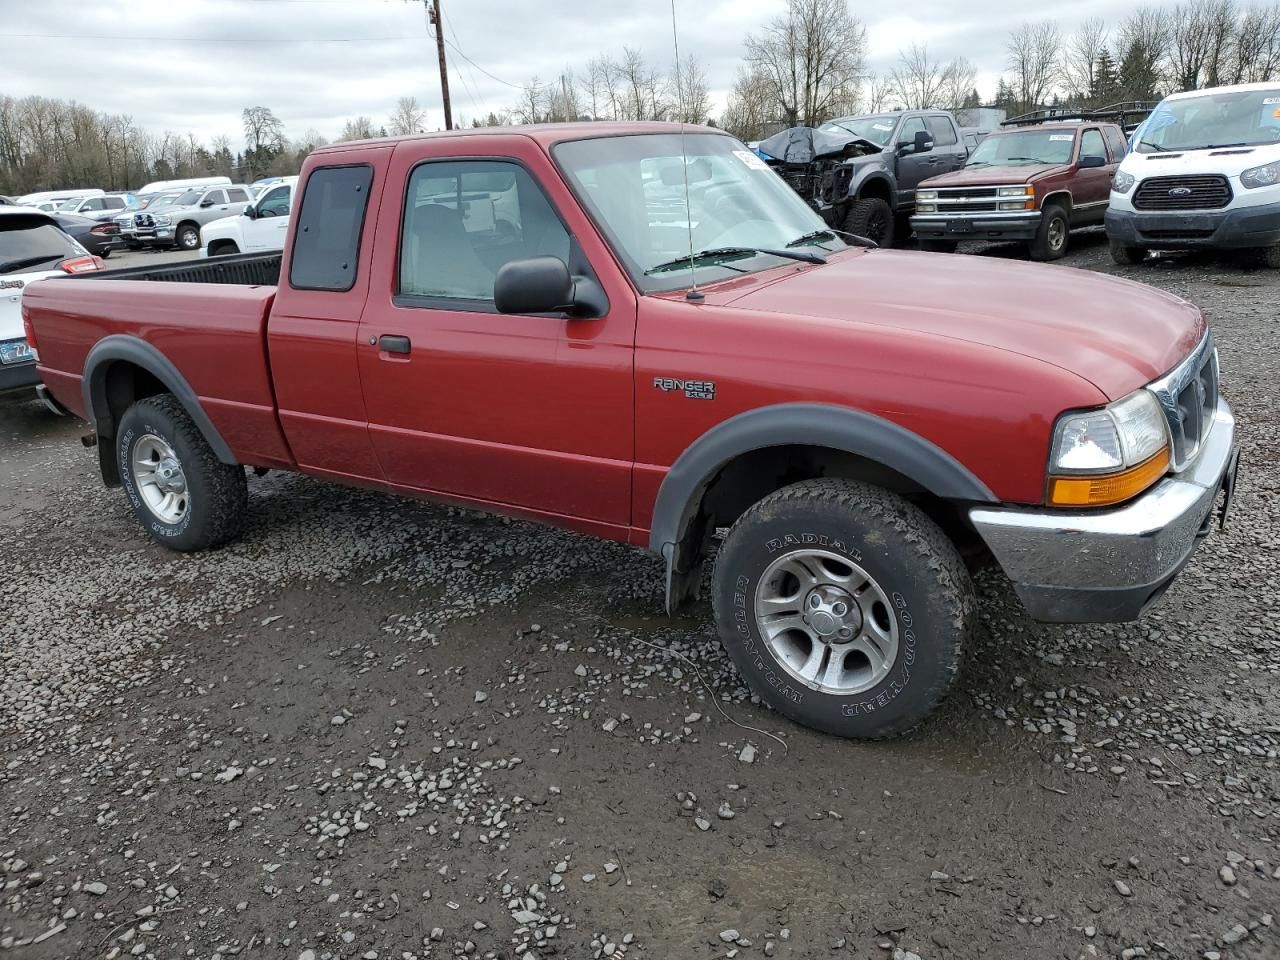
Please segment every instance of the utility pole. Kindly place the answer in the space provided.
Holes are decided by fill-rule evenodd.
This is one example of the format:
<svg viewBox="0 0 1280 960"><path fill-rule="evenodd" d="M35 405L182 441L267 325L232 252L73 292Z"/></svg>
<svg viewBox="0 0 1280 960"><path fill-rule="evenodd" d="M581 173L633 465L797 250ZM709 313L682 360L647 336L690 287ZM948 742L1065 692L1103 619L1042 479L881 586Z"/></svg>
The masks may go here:
<svg viewBox="0 0 1280 960"><path fill-rule="evenodd" d="M443 108L446 130L453 129L443 26L440 8L440 0L423 0L428 10L430 22L434 25L435 29L440 72Z"/></svg>

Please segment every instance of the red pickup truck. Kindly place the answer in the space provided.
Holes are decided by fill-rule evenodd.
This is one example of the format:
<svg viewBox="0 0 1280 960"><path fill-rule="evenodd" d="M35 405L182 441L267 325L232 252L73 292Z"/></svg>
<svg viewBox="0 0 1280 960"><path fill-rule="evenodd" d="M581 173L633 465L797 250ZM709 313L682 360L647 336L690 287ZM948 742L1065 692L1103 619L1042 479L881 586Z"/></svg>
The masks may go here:
<svg viewBox="0 0 1280 960"><path fill-rule="evenodd" d="M714 555L713 610L726 648L761 698L793 719L839 735L881 737L911 729L937 705L954 680L976 609L969 563L995 559L1033 616L1053 622L1134 619L1180 571L1235 478L1234 418L1218 390L1217 352L1198 308L1143 286L1073 270L849 246L745 146L719 131L673 125L596 123L416 136L324 147L308 158L285 252L36 282L23 292L26 333L52 396L93 423L104 481L123 486L137 516L157 540L181 551L213 546L236 535L248 508L246 467L280 469L527 517L647 548L665 559L668 608L694 597Z"/></svg>

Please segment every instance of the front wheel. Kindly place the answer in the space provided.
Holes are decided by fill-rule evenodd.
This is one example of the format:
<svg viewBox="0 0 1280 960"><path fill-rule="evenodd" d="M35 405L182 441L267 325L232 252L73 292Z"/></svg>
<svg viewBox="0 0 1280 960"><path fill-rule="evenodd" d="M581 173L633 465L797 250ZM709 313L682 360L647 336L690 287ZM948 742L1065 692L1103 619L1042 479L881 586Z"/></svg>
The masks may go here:
<svg viewBox="0 0 1280 960"><path fill-rule="evenodd" d="M731 528L715 564L713 603L722 643L750 686L767 704L797 722L843 737L882 738L903 734L919 724L941 703L957 675L976 607L971 579L955 547L929 517L903 498L867 483L821 478L784 487L750 508Z"/></svg>
<svg viewBox="0 0 1280 960"><path fill-rule="evenodd" d="M1123 266L1138 266L1147 258L1148 252L1145 248L1126 245L1112 239L1109 244L1110 254L1114 263Z"/></svg>
<svg viewBox="0 0 1280 960"><path fill-rule="evenodd" d="M856 199L848 211L842 229L847 232L874 241L879 247L888 248L893 245L895 232L895 219L893 211L886 201L876 198Z"/></svg>
<svg viewBox="0 0 1280 960"><path fill-rule="evenodd" d="M116 440L116 453L119 476L134 512L155 540L178 551L193 551L224 543L240 532L247 504L247 484L243 467L221 462L178 400L170 394L162 394L134 402L121 418Z"/></svg>
<svg viewBox="0 0 1280 960"><path fill-rule="evenodd" d="M177 231L174 239L175 245L184 250L197 250L200 246L200 237L198 228L189 224L183 224Z"/></svg>
<svg viewBox="0 0 1280 960"><path fill-rule="evenodd" d="M1046 261L1059 259L1067 252L1070 227L1067 211L1060 204L1051 204L1043 210L1040 224L1036 236L1030 246L1030 255L1033 260Z"/></svg>

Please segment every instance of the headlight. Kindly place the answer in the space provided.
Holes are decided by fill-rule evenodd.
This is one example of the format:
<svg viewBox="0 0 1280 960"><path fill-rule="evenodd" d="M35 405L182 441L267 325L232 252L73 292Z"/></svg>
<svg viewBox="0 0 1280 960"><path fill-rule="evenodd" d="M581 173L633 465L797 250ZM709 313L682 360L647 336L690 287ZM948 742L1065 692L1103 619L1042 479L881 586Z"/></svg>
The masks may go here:
<svg viewBox="0 0 1280 960"><path fill-rule="evenodd" d="M1027 198L1026 200L1010 201L999 201L998 206L999 211L1010 211L1035 210L1035 202L1033 198Z"/></svg>
<svg viewBox="0 0 1280 960"><path fill-rule="evenodd" d="M918 190L916 194L916 200L938 200L938 190Z"/></svg>
<svg viewBox="0 0 1280 960"><path fill-rule="evenodd" d="M1034 188L1028 184L1027 186L1011 187L999 187L998 194L999 197L1021 197L1034 196Z"/></svg>
<svg viewBox="0 0 1280 960"><path fill-rule="evenodd" d="M916 208L915 207L917 213L937 213L937 203L917 203Z"/></svg>
<svg viewBox="0 0 1280 960"><path fill-rule="evenodd" d="M158 215L153 218L154 224L157 226L171 226L171 220L168 216Z"/></svg>
<svg viewBox="0 0 1280 960"><path fill-rule="evenodd" d="M1163 413L1156 398L1146 390L1142 389L1100 410L1064 414L1057 422L1050 460L1049 503L1053 505L1085 507L1109 505L1127 500L1143 491L1167 472L1170 464L1169 442Z"/></svg>
<svg viewBox="0 0 1280 960"><path fill-rule="evenodd" d="M1241 184L1247 188L1253 188L1276 185L1280 180L1280 160L1264 165L1245 170L1240 176Z"/></svg>
<svg viewBox="0 0 1280 960"><path fill-rule="evenodd" d="M1136 177L1129 173L1122 171L1118 171L1115 175L1112 184L1112 191L1121 194L1126 194L1134 185L1136 181Z"/></svg>

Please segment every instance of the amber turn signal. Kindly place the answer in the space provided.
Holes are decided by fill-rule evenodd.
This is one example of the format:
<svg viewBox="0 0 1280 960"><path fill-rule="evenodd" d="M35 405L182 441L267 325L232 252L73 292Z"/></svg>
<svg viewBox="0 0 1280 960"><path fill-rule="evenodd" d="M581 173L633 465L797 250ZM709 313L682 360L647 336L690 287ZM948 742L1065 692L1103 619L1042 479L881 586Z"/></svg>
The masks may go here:
<svg viewBox="0 0 1280 960"><path fill-rule="evenodd" d="M1049 503L1056 506L1093 507L1112 505L1129 500L1145 490L1167 473L1170 463L1169 451L1167 447L1139 465L1117 473L1095 476L1056 476L1050 478L1049 491Z"/></svg>

